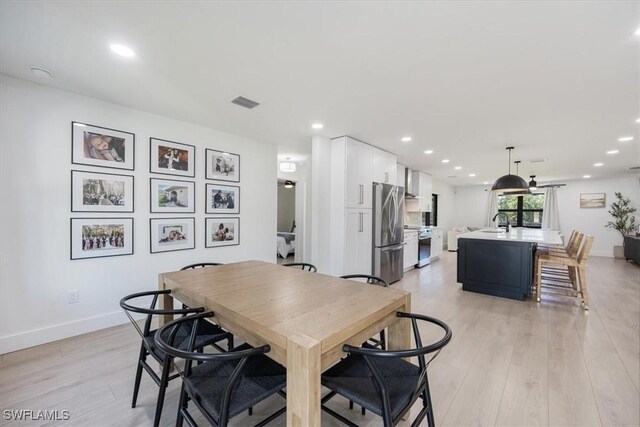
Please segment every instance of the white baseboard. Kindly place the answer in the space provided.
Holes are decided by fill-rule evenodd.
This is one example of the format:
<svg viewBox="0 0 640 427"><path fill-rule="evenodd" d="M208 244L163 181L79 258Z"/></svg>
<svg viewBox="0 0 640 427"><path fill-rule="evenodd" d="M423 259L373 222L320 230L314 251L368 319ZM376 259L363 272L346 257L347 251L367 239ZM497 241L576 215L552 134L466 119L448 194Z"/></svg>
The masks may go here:
<svg viewBox="0 0 640 427"><path fill-rule="evenodd" d="M50 326L43 328L0 337L0 354L4 354L31 347L95 331L102 329L127 323L129 320L122 310L114 312Z"/></svg>
<svg viewBox="0 0 640 427"><path fill-rule="evenodd" d="M613 251L611 250L607 250L609 251L592 251L590 252L590 256L596 256L613 258Z"/></svg>

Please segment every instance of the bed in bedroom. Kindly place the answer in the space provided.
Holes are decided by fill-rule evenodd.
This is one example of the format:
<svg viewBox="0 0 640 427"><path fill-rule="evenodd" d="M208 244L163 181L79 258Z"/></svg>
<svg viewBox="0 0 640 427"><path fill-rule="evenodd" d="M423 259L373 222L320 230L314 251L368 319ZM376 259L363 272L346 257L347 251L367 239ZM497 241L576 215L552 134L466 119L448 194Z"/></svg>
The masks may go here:
<svg viewBox="0 0 640 427"><path fill-rule="evenodd" d="M277 253L280 257L285 258L290 254L295 252L295 233L277 232Z"/></svg>

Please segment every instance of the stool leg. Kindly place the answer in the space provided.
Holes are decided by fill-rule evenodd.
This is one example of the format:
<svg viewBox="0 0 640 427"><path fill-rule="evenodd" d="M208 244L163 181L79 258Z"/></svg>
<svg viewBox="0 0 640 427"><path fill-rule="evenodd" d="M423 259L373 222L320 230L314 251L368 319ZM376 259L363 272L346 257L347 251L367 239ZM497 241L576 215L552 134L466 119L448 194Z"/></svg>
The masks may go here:
<svg viewBox="0 0 640 427"><path fill-rule="evenodd" d="M542 262L539 260L537 260L536 265L536 298L539 303L541 300L541 284L542 266Z"/></svg>
<svg viewBox="0 0 640 427"><path fill-rule="evenodd" d="M577 269L578 276L580 285L582 292L582 297L584 305L584 309L587 310L589 309L588 296L585 271L583 266L578 266Z"/></svg>

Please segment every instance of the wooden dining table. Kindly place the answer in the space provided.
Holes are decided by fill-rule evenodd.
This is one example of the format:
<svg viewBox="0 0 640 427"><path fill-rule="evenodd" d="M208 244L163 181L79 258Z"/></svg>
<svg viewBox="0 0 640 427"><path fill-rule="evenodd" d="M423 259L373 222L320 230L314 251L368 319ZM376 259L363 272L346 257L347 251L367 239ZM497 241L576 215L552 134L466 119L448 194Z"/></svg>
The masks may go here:
<svg viewBox="0 0 640 427"><path fill-rule="evenodd" d="M173 308L174 298L192 307L203 307L214 312L213 321L253 346L269 344L272 349L267 355L287 368L287 426L306 427L321 426L321 373L345 356L342 347L345 343L358 346L388 326L387 341L389 349L409 348L411 341L409 322L398 321L395 312L411 310L411 294L405 291L377 286L260 261L247 261L204 268L159 274L159 289L171 289L171 294L164 297L162 301L163 308ZM162 323L170 322L171 316L164 316Z"/></svg>

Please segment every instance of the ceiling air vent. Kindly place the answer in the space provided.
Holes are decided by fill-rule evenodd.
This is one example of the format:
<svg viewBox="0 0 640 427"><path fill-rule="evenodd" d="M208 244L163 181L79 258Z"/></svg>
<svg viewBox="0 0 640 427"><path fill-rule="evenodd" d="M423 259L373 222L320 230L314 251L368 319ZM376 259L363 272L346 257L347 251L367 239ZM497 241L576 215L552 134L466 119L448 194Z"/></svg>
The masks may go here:
<svg viewBox="0 0 640 427"><path fill-rule="evenodd" d="M248 109L252 109L260 105L260 103L254 101L244 97L240 96L230 101L233 103L240 106Z"/></svg>
<svg viewBox="0 0 640 427"><path fill-rule="evenodd" d="M453 175L449 176L446 177L452 179L454 178L457 178L457 176Z"/></svg>
<svg viewBox="0 0 640 427"><path fill-rule="evenodd" d="M545 158L541 158L543 159L534 159L530 160L530 163L542 163L546 162L547 159Z"/></svg>
<svg viewBox="0 0 640 427"><path fill-rule="evenodd" d="M629 167L629 170L640 170L640 166L635 166L633 167Z"/></svg>

